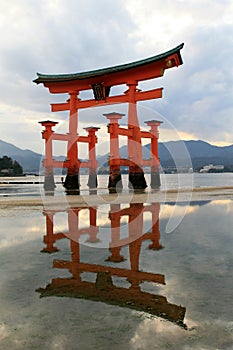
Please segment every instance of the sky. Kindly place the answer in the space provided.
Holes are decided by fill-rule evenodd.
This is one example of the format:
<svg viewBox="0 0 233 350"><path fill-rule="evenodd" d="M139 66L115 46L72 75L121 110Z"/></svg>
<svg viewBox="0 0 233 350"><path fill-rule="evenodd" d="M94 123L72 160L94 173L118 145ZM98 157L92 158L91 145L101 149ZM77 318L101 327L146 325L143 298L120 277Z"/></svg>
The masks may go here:
<svg viewBox="0 0 233 350"><path fill-rule="evenodd" d="M139 87L143 90L163 87L163 98L139 103L138 107L140 124L144 127L144 121L150 119L159 119L164 122L160 128L160 141L165 141L181 139L186 140L202 140L220 146L233 144L233 67L232 63L233 51L233 2L229 0L95 0L10 0L0 0L0 139L23 149L30 149L41 154L44 148L39 121L48 119L60 122L55 131L67 133L68 112L51 113L50 104L56 102L64 102L68 96L51 94L42 84L37 85L31 81L36 78L36 72L57 74L81 72L131 62L153 56L167 51L184 42L184 47L181 51L184 65L167 70L162 78L141 83ZM100 126L99 143L103 145L101 153L105 150L108 143L108 135L106 131L106 120L102 114L111 111L126 111L126 105L122 106L100 107L79 112L79 133L84 134L83 128L92 125ZM60 153L65 147L64 143L57 146L55 152Z"/></svg>

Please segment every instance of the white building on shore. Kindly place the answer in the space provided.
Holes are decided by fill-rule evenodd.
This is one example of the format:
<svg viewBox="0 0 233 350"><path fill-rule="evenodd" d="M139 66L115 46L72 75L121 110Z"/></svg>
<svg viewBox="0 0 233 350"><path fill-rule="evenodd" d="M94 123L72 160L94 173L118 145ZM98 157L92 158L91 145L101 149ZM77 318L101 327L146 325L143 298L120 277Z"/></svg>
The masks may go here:
<svg viewBox="0 0 233 350"><path fill-rule="evenodd" d="M223 171L224 169L224 165L218 165L208 164L210 165L206 165L202 167L204 168L200 169L200 173L207 173L212 170L217 171Z"/></svg>

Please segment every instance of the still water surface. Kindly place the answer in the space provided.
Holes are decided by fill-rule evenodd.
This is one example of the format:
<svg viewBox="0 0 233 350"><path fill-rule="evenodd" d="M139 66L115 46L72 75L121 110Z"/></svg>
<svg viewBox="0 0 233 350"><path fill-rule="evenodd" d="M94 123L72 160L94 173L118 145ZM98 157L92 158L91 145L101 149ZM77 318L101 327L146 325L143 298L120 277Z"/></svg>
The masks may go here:
<svg viewBox="0 0 233 350"><path fill-rule="evenodd" d="M170 203L161 204L157 203L113 205L109 204L93 208L71 208L57 211L51 207L49 211L41 211L35 208L2 209L0 219L1 230L0 239L0 349L132 349L233 349L233 274L232 270L233 262L232 254L233 238L233 202L228 200L192 202L186 206L186 214L180 225L168 234L166 228L174 208ZM177 204L175 215L182 215L185 204Z"/></svg>

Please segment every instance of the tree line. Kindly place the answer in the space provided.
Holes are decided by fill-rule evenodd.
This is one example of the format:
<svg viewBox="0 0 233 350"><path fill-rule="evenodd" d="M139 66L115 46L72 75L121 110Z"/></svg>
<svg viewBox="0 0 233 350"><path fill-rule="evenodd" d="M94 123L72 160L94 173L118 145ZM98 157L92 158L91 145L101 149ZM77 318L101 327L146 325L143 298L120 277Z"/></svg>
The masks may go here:
<svg viewBox="0 0 233 350"><path fill-rule="evenodd" d="M1 158L0 159L0 172L1 176L18 176L23 174L23 169L21 165L15 160L5 155Z"/></svg>

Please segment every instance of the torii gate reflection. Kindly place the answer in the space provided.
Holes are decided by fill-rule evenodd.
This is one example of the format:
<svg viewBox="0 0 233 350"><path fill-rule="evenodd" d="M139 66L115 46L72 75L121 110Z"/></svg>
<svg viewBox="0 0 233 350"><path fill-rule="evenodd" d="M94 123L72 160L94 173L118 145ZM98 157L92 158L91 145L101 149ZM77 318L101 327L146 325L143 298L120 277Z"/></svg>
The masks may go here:
<svg viewBox="0 0 233 350"><path fill-rule="evenodd" d="M88 235L88 241L92 244L99 242L98 236L99 228L97 225L97 208L91 207L85 207L71 208L67 209L68 228L68 232L54 232L54 217L58 211L54 210L45 210L46 222L46 234L44 237L45 248L41 251L51 253L58 251L55 243L62 238L70 240L71 260L66 260L54 259L53 263L53 267L59 269L67 269L71 274L71 278L55 278L44 288L39 288L37 291L41 293L41 297L52 296L64 296L94 300L130 308L142 311L165 318L185 328L184 319L186 309L184 307L169 303L166 297L142 291L141 285L144 281L165 285L165 276L162 274L141 271L139 264L143 241L150 241L148 248L152 250L159 250L163 248L160 242L159 217L160 203L153 203L149 205L145 205L142 203L131 203L128 207L121 209L121 204L110 204L109 217L111 227L109 230L111 237L109 243L109 248L110 254L105 261L109 261L110 264L104 265L82 262L80 256L81 246L80 239L82 235ZM112 264L121 262L126 259L121 254L121 248L127 246L129 250L129 259L130 269L116 267ZM79 229L79 217L82 210L89 210L89 226ZM143 233L143 213L151 213L151 219L152 223L150 232ZM128 229L128 236L121 239L121 224L120 222L123 217L128 217L127 225ZM113 281L115 276L126 280L131 286L123 287L115 286ZM81 276L85 272L96 274L96 282L85 281Z"/></svg>

